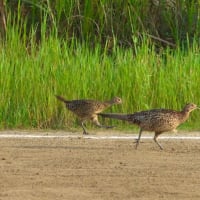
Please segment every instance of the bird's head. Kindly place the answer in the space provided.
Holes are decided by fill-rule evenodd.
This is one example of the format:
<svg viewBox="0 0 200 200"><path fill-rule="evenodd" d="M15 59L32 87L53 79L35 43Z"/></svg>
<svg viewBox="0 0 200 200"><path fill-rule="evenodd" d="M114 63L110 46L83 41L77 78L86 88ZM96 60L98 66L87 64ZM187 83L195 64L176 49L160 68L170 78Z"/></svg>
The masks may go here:
<svg viewBox="0 0 200 200"><path fill-rule="evenodd" d="M114 97L111 101L115 104L121 104L122 103L122 99L119 97Z"/></svg>
<svg viewBox="0 0 200 200"><path fill-rule="evenodd" d="M189 104L186 104L183 110L186 112L190 112L196 109L200 109L200 106L199 108L196 104L192 103L187 103Z"/></svg>

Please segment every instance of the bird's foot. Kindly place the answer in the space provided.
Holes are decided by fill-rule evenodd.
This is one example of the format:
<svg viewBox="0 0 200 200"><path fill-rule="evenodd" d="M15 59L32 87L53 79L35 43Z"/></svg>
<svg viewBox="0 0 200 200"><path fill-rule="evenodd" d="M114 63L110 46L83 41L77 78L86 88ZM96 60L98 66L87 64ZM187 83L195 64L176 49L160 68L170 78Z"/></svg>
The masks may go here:
<svg viewBox="0 0 200 200"><path fill-rule="evenodd" d="M104 126L104 128L108 129L115 128L117 126Z"/></svg>
<svg viewBox="0 0 200 200"><path fill-rule="evenodd" d="M114 128L116 126L110 126L102 125L98 124L97 126L100 128L104 128L109 129L110 128Z"/></svg>
<svg viewBox="0 0 200 200"><path fill-rule="evenodd" d="M137 144L139 141L138 139L134 139L136 140L133 142Z"/></svg>
<svg viewBox="0 0 200 200"><path fill-rule="evenodd" d="M83 135L88 135L89 133L85 131L83 131Z"/></svg>
<svg viewBox="0 0 200 200"><path fill-rule="evenodd" d="M136 151L141 141L139 140L141 139L135 139L135 143L134 141L135 145L135 146Z"/></svg>

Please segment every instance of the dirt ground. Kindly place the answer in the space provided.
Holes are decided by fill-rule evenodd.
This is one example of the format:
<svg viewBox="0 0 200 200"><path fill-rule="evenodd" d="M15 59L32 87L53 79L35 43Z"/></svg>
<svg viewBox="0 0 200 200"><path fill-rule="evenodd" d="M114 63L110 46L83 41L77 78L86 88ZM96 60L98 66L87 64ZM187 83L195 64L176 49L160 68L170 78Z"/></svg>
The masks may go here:
<svg viewBox="0 0 200 200"><path fill-rule="evenodd" d="M81 137L79 138L0 138L0 200L69 200L110 200L114 199L125 200L134 199L138 200L177 199L184 200L182 199L193 200L200 199L200 140L181 140L163 139L159 141L165 147L162 152L152 140L142 139L139 148L135 150L135 145L133 140L113 139L105 139L101 140L91 139L85 139ZM37 135L42 133L33 133Z"/></svg>

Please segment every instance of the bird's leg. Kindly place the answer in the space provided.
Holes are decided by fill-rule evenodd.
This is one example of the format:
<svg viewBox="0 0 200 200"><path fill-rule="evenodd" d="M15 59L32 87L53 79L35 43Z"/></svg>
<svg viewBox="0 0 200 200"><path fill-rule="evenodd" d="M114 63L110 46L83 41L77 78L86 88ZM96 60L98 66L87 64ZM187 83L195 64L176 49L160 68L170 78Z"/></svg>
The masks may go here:
<svg viewBox="0 0 200 200"><path fill-rule="evenodd" d="M136 141L136 148L135 146L136 150L139 145L142 132L142 129L140 129L138 139Z"/></svg>
<svg viewBox="0 0 200 200"><path fill-rule="evenodd" d="M98 127L103 128L112 128L115 126L109 126L101 125L99 121L98 122L98 118L99 117L95 116L92 118L92 122Z"/></svg>
<svg viewBox="0 0 200 200"><path fill-rule="evenodd" d="M86 135L89 133L86 131L84 122L82 120L81 125L83 129L83 134Z"/></svg>
<svg viewBox="0 0 200 200"><path fill-rule="evenodd" d="M116 126L111 126L101 125L102 128L107 128L105 129L113 128Z"/></svg>
<svg viewBox="0 0 200 200"><path fill-rule="evenodd" d="M161 144L159 144L158 140L157 142L157 137L162 133L160 132L155 132L154 140L156 144L160 147L161 150L163 150L163 146L162 148Z"/></svg>

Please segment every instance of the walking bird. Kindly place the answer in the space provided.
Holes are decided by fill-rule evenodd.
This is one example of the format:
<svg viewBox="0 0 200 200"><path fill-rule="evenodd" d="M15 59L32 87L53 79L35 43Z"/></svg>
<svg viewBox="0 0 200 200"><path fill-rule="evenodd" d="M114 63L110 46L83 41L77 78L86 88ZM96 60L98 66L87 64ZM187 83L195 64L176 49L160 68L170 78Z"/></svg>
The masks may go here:
<svg viewBox="0 0 200 200"><path fill-rule="evenodd" d="M122 102L121 98L117 97L115 97L112 99L108 101L100 102L100 101L84 99L80 100L66 100L65 98L56 95L57 99L65 103L67 109L71 111L80 119L82 128L83 128L83 134L88 134L86 131L84 122L87 120L91 120L96 126L101 127L108 128L112 128L112 126L105 126L100 124L98 120L98 116L97 114L103 111L111 106L115 104L121 104Z"/></svg>
<svg viewBox="0 0 200 200"><path fill-rule="evenodd" d="M188 118L190 114L190 112L196 109L200 109L198 106L192 103L190 103L185 105L182 111L178 111L167 109L155 109L132 113L134 114L123 114L105 113L98 114L103 117L110 118L127 121L134 124L138 125L140 128L139 135L136 144L136 150L138 146L139 145L141 136L143 131L151 131L155 132L154 139L155 143L161 148L159 149L164 149L161 145L157 140L158 136L164 132L169 131L171 131L175 129L181 124L185 122Z"/></svg>

